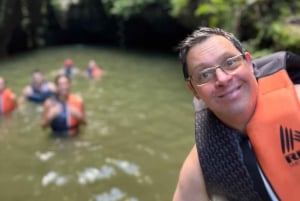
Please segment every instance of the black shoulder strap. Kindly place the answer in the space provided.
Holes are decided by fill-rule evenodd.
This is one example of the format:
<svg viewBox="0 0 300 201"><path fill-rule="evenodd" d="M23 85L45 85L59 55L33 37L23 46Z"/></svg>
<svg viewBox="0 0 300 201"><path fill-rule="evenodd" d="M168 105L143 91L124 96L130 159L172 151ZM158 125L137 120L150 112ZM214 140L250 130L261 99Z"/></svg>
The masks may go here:
<svg viewBox="0 0 300 201"><path fill-rule="evenodd" d="M244 162L243 153L240 144L242 139L241 135L218 120L212 112L207 109L203 109L203 110L196 112L196 143L201 167L203 171L207 189L210 195L218 195L225 196L230 201L260 201L262 200L256 190L255 190L253 181Z"/></svg>
<svg viewBox="0 0 300 201"><path fill-rule="evenodd" d="M300 55L294 54L296 53L288 52L286 54L286 68L289 75L294 84L300 84Z"/></svg>
<svg viewBox="0 0 300 201"><path fill-rule="evenodd" d="M263 181L258 169L258 165L256 157L251 147L250 146L248 138L243 138L240 144L243 154L243 155L246 160L244 160L245 164L250 175L254 184L254 189L257 191L264 201L271 201L269 196L264 185Z"/></svg>

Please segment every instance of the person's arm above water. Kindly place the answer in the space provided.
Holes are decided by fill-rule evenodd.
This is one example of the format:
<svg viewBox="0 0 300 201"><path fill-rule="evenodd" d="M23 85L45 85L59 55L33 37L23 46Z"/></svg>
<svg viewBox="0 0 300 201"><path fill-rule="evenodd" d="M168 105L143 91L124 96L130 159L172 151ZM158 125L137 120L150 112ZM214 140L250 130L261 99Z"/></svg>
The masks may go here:
<svg viewBox="0 0 300 201"><path fill-rule="evenodd" d="M85 107L83 102L82 107L82 121L81 119L82 124L87 124L87 120L85 112Z"/></svg>
<svg viewBox="0 0 300 201"><path fill-rule="evenodd" d="M32 90L29 84L28 86L24 87L23 91L22 89L22 94L20 96L18 100L18 105L20 105L28 98L26 97L32 93Z"/></svg>
<svg viewBox="0 0 300 201"><path fill-rule="evenodd" d="M10 97L13 103L15 109L16 108L18 107L18 103L16 94L13 92L11 92Z"/></svg>
<svg viewBox="0 0 300 201"><path fill-rule="evenodd" d="M173 201L209 201L202 172L198 158L198 155L197 150L195 145L190 152L185 160L180 172L179 178L175 193L174 194Z"/></svg>
<svg viewBox="0 0 300 201"><path fill-rule="evenodd" d="M70 110L71 115L75 117L81 124L86 124L87 122L85 112L84 102L83 102L82 98L78 97L78 101L80 102L80 108L72 107L69 108Z"/></svg>
<svg viewBox="0 0 300 201"><path fill-rule="evenodd" d="M50 125L52 121L61 111L62 110L61 105L57 104L56 105L52 105L52 102L50 98L46 100L43 107L43 110L41 124L42 128L45 128Z"/></svg>
<svg viewBox="0 0 300 201"><path fill-rule="evenodd" d="M54 83L50 82L48 82L48 86L50 90L52 93L56 93L56 87Z"/></svg>

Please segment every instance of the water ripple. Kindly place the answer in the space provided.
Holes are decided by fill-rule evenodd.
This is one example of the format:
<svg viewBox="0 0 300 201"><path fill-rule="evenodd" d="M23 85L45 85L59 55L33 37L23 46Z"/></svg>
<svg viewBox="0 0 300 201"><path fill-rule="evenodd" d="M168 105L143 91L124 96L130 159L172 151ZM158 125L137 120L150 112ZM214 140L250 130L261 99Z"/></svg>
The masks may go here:
<svg viewBox="0 0 300 201"><path fill-rule="evenodd" d="M105 192L101 194L97 195L95 200L98 201L117 201L123 199L125 201L139 201L139 199L135 197L131 197L127 198L125 193L120 190L119 188L115 187L114 187L109 191L111 192Z"/></svg>
<svg viewBox="0 0 300 201"><path fill-rule="evenodd" d="M48 184L54 183L58 186L61 186L67 183L67 177L63 176L60 176L57 172L53 171L51 171L47 173L42 179L42 185L45 186L50 185Z"/></svg>
<svg viewBox="0 0 300 201"><path fill-rule="evenodd" d="M109 166L104 165L104 166L101 167L101 169L98 169L93 167L87 168L83 171L79 173L78 178L78 183L82 185L84 185L88 183L92 183L98 180L105 179L107 179L116 174L114 168Z"/></svg>
<svg viewBox="0 0 300 201"><path fill-rule="evenodd" d="M55 154L54 152L48 151L43 153L39 151L37 151L36 153L35 151L35 155L42 161L46 161L53 157Z"/></svg>

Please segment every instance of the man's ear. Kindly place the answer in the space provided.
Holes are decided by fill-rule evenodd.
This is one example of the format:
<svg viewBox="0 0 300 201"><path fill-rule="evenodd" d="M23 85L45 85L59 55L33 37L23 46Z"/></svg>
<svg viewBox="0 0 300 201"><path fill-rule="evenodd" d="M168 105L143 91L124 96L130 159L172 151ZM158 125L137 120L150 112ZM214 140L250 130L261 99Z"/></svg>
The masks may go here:
<svg viewBox="0 0 300 201"><path fill-rule="evenodd" d="M200 98L195 89L190 80L186 80L185 83L187 87L194 95L197 99L201 99Z"/></svg>
<svg viewBox="0 0 300 201"><path fill-rule="evenodd" d="M248 52L246 52L244 53L245 57L246 60L249 65L249 67L250 65L253 73L254 71L252 60L252 57L250 53Z"/></svg>
<svg viewBox="0 0 300 201"><path fill-rule="evenodd" d="M250 53L249 52L245 52L244 54L247 62L252 64L252 57Z"/></svg>

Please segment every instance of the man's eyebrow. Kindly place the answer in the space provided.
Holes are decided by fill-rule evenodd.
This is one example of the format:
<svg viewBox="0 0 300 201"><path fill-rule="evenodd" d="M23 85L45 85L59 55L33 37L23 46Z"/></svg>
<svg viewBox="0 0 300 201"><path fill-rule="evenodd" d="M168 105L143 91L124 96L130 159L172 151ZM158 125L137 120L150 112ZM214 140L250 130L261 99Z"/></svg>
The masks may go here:
<svg viewBox="0 0 300 201"><path fill-rule="evenodd" d="M215 67L213 66L219 65L226 61L229 58L235 56L235 54L229 52L225 52L219 56L216 60L220 61L216 63L219 63L215 65L204 63L206 62L202 62L198 64L193 67L194 70L192 71L194 71L200 68L204 68L202 69L206 68Z"/></svg>

